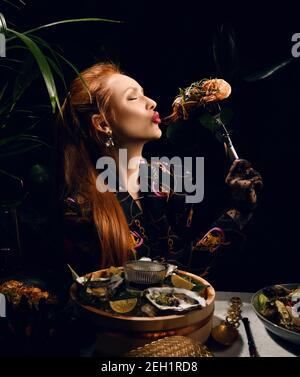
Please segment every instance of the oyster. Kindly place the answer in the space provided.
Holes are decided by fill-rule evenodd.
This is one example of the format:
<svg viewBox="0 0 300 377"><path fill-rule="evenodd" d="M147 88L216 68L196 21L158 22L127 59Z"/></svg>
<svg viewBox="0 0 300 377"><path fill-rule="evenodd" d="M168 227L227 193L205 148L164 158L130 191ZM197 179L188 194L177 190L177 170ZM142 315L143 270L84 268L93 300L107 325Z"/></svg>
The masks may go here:
<svg viewBox="0 0 300 377"><path fill-rule="evenodd" d="M157 287L155 288L148 288L146 295L147 299L155 306L161 310L167 310L180 311L189 310L198 307L206 307L206 300L195 292L188 290L179 288L175 288L163 287L161 288Z"/></svg>
<svg viewBox="0 0 300 377"><path fill-rule="evenodd" d="M105 301L107 301L110 296L113 295L116 290L122 283L124 279L118 274L103 278L99 277L95 277L94 272L92 275L79 277L76 280L82 287L86 289L86 293L97 297Z"/></svg>

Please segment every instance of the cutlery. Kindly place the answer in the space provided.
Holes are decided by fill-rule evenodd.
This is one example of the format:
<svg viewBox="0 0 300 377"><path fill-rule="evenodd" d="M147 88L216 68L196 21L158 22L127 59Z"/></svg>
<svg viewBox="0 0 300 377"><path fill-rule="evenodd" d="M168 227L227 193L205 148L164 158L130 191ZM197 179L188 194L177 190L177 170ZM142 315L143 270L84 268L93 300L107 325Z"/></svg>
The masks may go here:
<svg viewBox="0 0 300 377"><path fill-rule="evenodd" d="M219 140L220 141L225 143L226 145L229 158L233 161L239 158L239 157L234 147L228 131L227 130L221 118L221 108L218 102L213 102L215 103L210 103L206 105L207 110L214 119L217 127L215 131L216 135Z"/></svg>
<svg viewBox="0 0 300 377"><path fill-rule="evenodd" d="M248 343L248 347L250 355L250 357L259 357L258 351L257 351L250 326L250 322L248 318L243 316L242 321L244 325L247 337Z"/></svg>

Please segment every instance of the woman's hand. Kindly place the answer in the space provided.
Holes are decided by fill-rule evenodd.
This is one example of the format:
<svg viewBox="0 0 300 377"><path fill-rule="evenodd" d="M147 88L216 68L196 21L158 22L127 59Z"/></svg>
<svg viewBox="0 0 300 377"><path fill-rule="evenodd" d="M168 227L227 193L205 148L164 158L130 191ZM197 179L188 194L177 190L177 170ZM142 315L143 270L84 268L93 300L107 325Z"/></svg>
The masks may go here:
<svg viewBox="0 0 300 377"><path fill-rule="evenodd" d="M263 187L263 183L261 175L257 171L253 169L251 164L249 161L242 159L238 159L233 162L231 166L228 174L225 181L229 188L234 207L240 211L246 213L250 212L254 210L257 204L257 196Z"/></svg>

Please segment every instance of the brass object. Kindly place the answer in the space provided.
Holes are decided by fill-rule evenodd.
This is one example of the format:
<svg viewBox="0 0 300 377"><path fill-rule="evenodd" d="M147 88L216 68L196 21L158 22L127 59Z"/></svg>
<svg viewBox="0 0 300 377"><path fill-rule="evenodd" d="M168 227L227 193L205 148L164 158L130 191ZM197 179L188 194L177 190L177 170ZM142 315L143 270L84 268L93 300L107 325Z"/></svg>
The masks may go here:
<svg viewBox="0 0 300 377"><path fill-rule="evenodd" d="M238 331L234 326L229 324L225 321L219 325L214 328L213 329L211 334L214 339L214 340L223 345L228 346L234 343L239 335Z"/></svg>
<svg viewBox="0 0 300 377"><path fill-rule="evenodd" d="M123 356L134 357L214 357L213 353L205 346L194 340L188 337L182 336L169 336L152 342L141 347L139 347L130 351Z"/></svg>
<svg viewBox="0 0 300 377"><path fill-rule="evenodd" d="M211 334L214 340L223 345L228 346L232 345L236 341L238 337L239 333L237 329L240 325L241 313L241 309L242 303L240 297L232 297L230 301L230 306L227 311L227 315L225 321L213 328Z"/></svg>

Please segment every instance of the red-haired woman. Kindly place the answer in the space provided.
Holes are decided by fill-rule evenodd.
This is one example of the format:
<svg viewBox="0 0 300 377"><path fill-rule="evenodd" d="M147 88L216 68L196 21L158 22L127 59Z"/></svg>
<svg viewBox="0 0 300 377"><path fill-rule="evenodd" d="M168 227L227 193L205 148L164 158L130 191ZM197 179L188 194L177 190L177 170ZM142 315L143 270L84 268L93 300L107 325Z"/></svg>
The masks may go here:
<svg viewBox="0 0 300 377"><path fill-rule="evenodd" d="M153 258L161 257L184 268L205 274L208 261L217 249L223 244L230 243L232 232L239 232L251 216L257 200L255 191L263 185L261 177L246 160L236 160L231 167L226 180L232 194L231 207L207 229L198 229L191 220L199 205L186 203L186 194L174 190L166 191L154 186L150 183L148 192L140 190L139 181L141 164L132 169L127 168L127 162L133 158L144 164L143 147L148 141L160 139L162 132L159 125L159 116L156 110L156 102L145 95L143 89L137 81L121 72L113 63L99 63L85 70L73 82L62 109L63 119L62 136L64 159L65 185L64 195L65 211L65 243L66 257L71 266L81 274L112 265L121 265L128 259L145 256ZM120 172L117 180L122 180L123 187L117 186L116 191L100 190L106 184L99 182L98 159L105 156L112 158ZM154 167L149 165L149 177L164 171L174 179L181 179L170 166L159 163ZM127 161L120 161L120 150L125 150L127 154Z"/></svg>

